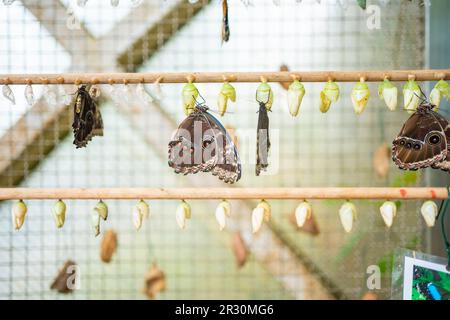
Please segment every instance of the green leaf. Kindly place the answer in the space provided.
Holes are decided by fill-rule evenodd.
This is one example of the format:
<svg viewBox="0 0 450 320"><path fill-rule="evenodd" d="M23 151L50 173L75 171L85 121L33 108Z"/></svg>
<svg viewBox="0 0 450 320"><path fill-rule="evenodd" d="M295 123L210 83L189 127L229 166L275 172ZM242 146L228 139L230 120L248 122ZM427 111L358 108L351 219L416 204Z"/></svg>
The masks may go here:
<svg viewBox="0 0 450 320"><path fill-rule="evenodd" d="M391 250L380 258L376 264L379 266L381 274L384 274L388 272L392 272L392 268L394 263L394 250ZM414 236L414 237L410 239L406 245L404 247L407 249L412 250L416 250L419 241L419 237L418 236Z"/></svg>
<svg viewBox="0 0 450 320"><path fill-rule="evenodd" d="M364 232L360 232L352 234L348 241L341 247L335 258L335 262L339 264L343 262L348 256L360 243L365 237L366 233Z"/></svg>
<svg viewBox="0 0 450 320"><path fill-rule="evenodd" d="M396 188L402 187L406 187L416 185L418 182L420 177L420 173L417 171L408 171L396 176L393 180L391 184L391 187L398 187Z"/></svg>
<svg viewBox="0 0 450 320"><path fill-rule="evenodd" d="M366 10L366 0L357 0L358 5L364 10Z"/></svg>

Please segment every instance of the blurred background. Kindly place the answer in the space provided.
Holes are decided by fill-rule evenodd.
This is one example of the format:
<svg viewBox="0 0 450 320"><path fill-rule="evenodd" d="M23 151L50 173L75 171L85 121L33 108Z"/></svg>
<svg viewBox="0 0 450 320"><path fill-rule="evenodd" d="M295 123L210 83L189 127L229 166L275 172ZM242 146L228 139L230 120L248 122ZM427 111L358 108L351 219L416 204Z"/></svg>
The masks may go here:
<svg viewBox="0 0 450 320"><path fill-rule="evenodd" d="M272 218L256 236L251 234L251 211L258 201L232 201L232 215L226 229L220 233L213 213L218 201L191 201L192 217L185 231L180 231L175 220L176 201L151 201L151 217L138 233L133 228L131 213L135 201L107 201L110 212L108 220L102 223L102 234L96 238L91 229L91 214L96 201L68 201L66 224L57 230L52 216L53 201L27 201L28 213L24 228L14 232L10 216L12 201L0 203L0 299L146 299L143 291L146 272L154 262L165 275L166 290L156 295L156 299L360 299L370 291L382 300L390 297L393 253L396 248L405 248L443 255L438 230L428 229L419 213L421 202L411 201L402 202L392 228L386 229L379 213L380 201L355 201L359 214L352 233L346 234L339 221L338 210L343 201L312 201L314 224L299 231L291 217L298 201L272 201ZM0 4L0 73L247 71L276 71L284 64L291 70L370 70L448 68L450 3L444 0L367 1L373 8L364 12L354 0L254 1L229 0L230 42L221 44L222 1L152 0L135 1L121 0L116 8L105 0L88 0L84 7L71 0L15 1L8 6ZM71 85L49 86L33 85L36 102L29 107L24 96L24 86L12 86L16 104L0 97L0 187L202 187L210 180L201 174L190 177L178 176L167 166L167 145L172 132L184 117L181 105L181 84L146 85L153 101L143 101L135 94L135 85L101 85L100 105L104 123L104 137L95 137L85 149L75 149L71 128L71 108L66 101L77 89ZM235 130L243 163L243 176L236 187L319 187L444 186L449 183L448 174L433 171L403 172L390 163L390 169L379 174L374 156L394 139L408 115L401 109L391 113L377 95L377 84L370 84L372 96L362 116L355 116L350 99L351 84L340 84L341 98L325 115L319 112L319 94L324 84L305 83L306 93L298 118L292 118L288 112L285 91L280 84L273 83L275 97L270 120L274 133L272 155L273 174L254 177L254 143L241 138L256 130L258 105L254 100L257 84L236 84L237 102L229 104L229 112L220 121ZM80 288L69 294L61 294L49 288L67 259L79 265ZM100 260L100 246L104 232L112 228L118 236L117 251L109 264ZM197 84L209 107L217 110L217 98L221 84ZM367 289L367 267L378 264L382 278L381 289ZM248 252L245 263L239 268L235 255L237 234ZM368 22L379 9L380 28L371 28ZM421 83L423 90L428 93L433 83ZM448 105L443 104L440 111L448 117ZM218 180L213 186L224 187ZM404 83L396 83L400 91Z"/></svg>

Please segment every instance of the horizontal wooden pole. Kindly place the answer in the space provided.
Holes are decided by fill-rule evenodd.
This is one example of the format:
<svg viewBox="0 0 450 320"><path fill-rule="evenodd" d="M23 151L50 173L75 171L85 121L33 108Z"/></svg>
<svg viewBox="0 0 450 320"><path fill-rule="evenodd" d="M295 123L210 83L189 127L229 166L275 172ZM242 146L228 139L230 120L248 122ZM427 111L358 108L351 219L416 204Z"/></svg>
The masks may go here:
<svg viewBox="0 0 450 320"><path fill-rule="evenodd" d="M23 199L294 199L298 200L305 199L401 199L407 200L422 199L446 199L448 194L447 188L94 188L90 189L80 188L0 188L0 200Z"/></svg>
<svg viewBox="0 0 450 320"><path fill-rule="evenodd" d="M393 81L405 81L409 79L414 78L419 81L450 80L450 69L443 69L441 70L396 70L374 71L312 71L246 72L198 72L190 73L186 72L170 73L77 73L55 74L0 74L0 84L76 84L112 84L135 83L152 83L156 82L165 83L184 83L190 81L201 83L210 83L227 81L232 82L259 82L263 80L270 82L289 82L296 78L304 82L325 82L331 79L340 82L356 82L363 78L367 81L372 82L378 82L384 80L386 77Z"/></svg>

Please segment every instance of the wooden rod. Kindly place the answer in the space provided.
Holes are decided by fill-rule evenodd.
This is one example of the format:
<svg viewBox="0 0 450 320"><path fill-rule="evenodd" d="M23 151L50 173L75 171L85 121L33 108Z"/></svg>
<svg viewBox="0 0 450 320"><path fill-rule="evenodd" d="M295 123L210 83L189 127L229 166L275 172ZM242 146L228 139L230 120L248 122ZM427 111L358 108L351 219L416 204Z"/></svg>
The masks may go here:
<svg viewBox="0 0 450 320"><path fill-rule="evenodd" d="M186 72L170 73L79 73L51 74L0 74L0 84L59 84L63 83L68 84L109 84L114 83L118 84L129 83L152 83L156 82L165 83L184 83L190 80L197 83L210 83L227 81L232 82L260 82L262 78L270 82L291 82L293 78L299 79L303 82L325 82L331 79L340 82L356 82L363 78L367 81L378 82L387 78L393 81L406 81L412 78L421 81L450 80L450 69L443 69L441 70L397 70L375 71L292 71L266 72L196 72L190 73Z"/></svg>
<svg viewBox="0 0 450 320"><path fill-rule="evenodd" d="M94 188L90 189L80 188L0 188L0 200L23 199L294 199L298 200L305 199L390 199L418 200L416 199L447 199L448 193L447 188Z"/></svg>

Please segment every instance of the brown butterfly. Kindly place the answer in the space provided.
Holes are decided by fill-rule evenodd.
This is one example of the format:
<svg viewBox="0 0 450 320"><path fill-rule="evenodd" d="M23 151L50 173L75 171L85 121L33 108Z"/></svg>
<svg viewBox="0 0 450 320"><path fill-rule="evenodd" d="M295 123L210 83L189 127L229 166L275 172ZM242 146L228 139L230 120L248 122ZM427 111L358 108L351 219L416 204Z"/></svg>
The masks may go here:
<svg viewBox="0 0 450 320"><path fill-rule="evenodd" d="M403 126L397 138L393 141L392 152L393 161L400 169L407 170L415 170L428 167L439 169L450 172L450 125L449 121L439 114L432 110L435 106L425 101L418 107L416 112L409 118Z"/></svg>
<svg viewBox="0 0 450 320"><path fill-rule="evenodd" d="M257 100L259 104L257 132L257 145L256 164L256 168L255 170L256 176L260 176L261 171L266 171L268 164L268 156L271 143L270 144L269 129L269 122L268 111L266 105L269 102L263 102ZM270 101L270 93L268 99Z"/></svg>
<svg viewBox="0 0 450 320"><path fill-rule="evenodd" d="M226 0L222 0L223 17L222 22L222 43L224 42L228 42L230 37L230 32L228 14L228 1Z"/></svg>
<svg viewBox="0 0 450 320"><path fill-rule="evenodd" d="M99 109L94 100L86 89L86 85L82 85L77 91L74 107L74 118L72 126L74 134L74 140L73 142L77 148L85 147L94 136L103 136L103 121Z"/></svg>
<svg viewBox="0 0 450 320"><path fill-rule="evenodd" d="M190 174L195 174L199 172L210 172L224 182L232 184L238 181L241 177L241 164L238 152L229 134L220 122L208 112L208 107L203 104L197 104L194 110L179 126L169 143L168 156L168 165L175 170L175 173Z"/></svg>

